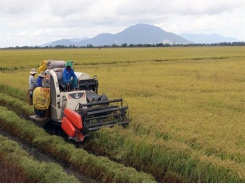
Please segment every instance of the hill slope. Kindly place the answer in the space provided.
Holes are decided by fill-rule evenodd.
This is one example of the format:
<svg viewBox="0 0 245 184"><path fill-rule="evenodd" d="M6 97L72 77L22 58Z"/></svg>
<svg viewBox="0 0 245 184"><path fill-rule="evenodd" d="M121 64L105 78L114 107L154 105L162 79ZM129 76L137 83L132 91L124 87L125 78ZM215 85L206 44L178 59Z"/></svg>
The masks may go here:
<svg viewBox="0 0 245 184"><path fill-rule="evenodd" d="M168 43L190 43L189 41L173 33L167 32L156 26L145 24L136 24L138 25L131 26L116 34L114 34L104 33L96 36L96 37L84 40L76 43L75 45L78 46L85 46L88 44L92 44L93 46L110 45L114 44L121 45L125 43L130 44L147 44Z"/></svg>
<svg viewBox="0 0 245 184"><path fill-rule="evenodd" d="M78 38L64 39L58 40L41 45L42 47L49 46L53 47L58 45L62 45L67 46L74 45L79 47L88 45L99 46L111 45L115 44L120 46L126 43L127 45L134 44L134 45L139 44L154 44L165 43L174 44L172 43L178 44L199 43L212 44L210 43L233 42L239 42L239 40L235 38L228 37L224 37L217 34L205 35L206 34L183 33L179 35L169 32L165 31L159 27L153 25L145 24L138 24L131 26L116 34L106 33L102 33L92 38L82 37L84 38Z"/></svg>
<svg viewBox="0 0 245 184"><path fill-rule="evenodd" d="M86 46L90 44L94 46L114 45L112 44L121 45L127 43L128 45L131 44L148 44L169 43L189 43L191 42L185 39L180 36L170 32L167 32L156 26L147 24L138 24L131 26L116 34L107 33L103 33L96 36L92 38L88 38L86 37L82 38L62 39L40 45L43 47L47 46L51 46L53 47L57 45L61 45L68 46L72 45L79 46Z"/></svg>
<svg viewBox="0 0 245 184"><path fill-rule="evenodd" d="M209 34L211 35L205 34L201 34L187 33L184 33L180 34L182 37L192 42L197 43L204 43L209 44L213 43L230 42L238 42L239 40L235 38L229 37L224 37L217 34Z"/></svg>

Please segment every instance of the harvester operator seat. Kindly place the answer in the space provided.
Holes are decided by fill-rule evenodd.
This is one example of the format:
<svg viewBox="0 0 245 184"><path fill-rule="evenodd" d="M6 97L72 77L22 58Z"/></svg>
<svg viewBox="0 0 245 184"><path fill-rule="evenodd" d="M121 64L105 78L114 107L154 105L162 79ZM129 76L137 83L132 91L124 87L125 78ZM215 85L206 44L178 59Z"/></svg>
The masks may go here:
<svg viewBox="0 0 245 184"><path fill-rule="evenodd" d="M66 91L65 85L62 83L62 79L63 69L65 68L55 68L54 70L57 76L57 78L59 85L59 89L62 91Z"/></svg>

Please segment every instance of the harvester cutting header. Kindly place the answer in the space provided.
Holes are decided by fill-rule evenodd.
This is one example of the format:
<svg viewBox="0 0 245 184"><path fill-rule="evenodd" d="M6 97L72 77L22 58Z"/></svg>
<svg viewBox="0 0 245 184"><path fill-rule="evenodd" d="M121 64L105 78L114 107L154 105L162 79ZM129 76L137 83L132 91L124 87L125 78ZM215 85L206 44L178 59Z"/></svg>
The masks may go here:
<svg viewBox="0 0 245 184"><path fill-rule="evenodd" d="M127 111L128 107L122 98L109 100L106 94L98 95L98 88L99 84L96 75L92 79L89 74L81 72L73 72L75 76L68 76L72 79L65 81L64 76L66 71L66 67L71 67L72 72L73 70L73 62L58 61L50 60L44 60L41 64L38 70L39 73L44 72L45 76L42 81L42 87L38 87L34 90L33 97L33 104L35 109L39 109L46 112L45 120L49 123L54 123L60 125L64 131L69 137L77 142L83 142L85 137L89 135L91 131L98 130L103 127L112 127L116 125L120 125L124 126L129 123L129 119ZM37 121L43 121L43 119L38 118L35 114L29 117Z"/></svg>

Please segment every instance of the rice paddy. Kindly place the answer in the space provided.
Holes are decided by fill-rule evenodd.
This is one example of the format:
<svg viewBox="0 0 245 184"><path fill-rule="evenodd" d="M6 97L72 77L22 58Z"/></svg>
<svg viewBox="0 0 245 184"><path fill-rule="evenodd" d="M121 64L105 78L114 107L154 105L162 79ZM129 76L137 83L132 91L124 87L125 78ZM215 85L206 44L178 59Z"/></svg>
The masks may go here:
<svg viewBox="0 0 245 184"><path fill-rule="evenodd" d="M31 68L38 69L39 64L44 60L50 59L57 60L73 60L75 71L84 72L98 76L99 84L99 94L105 94L111 99L121 97L126 101L129 107L129 113L131 120L127 129L113 128L99 131L90 139L89 147L101 145L104 154L110 158L127 165L134 167L138 170L151 173L159 182L164 178L171 177L180 178L172 181L207 182L245 182L245 176L245 125L244 105L245 77L245 47L166 47L164 48L142 48L72 49L6 50L0 50L0 84L9 85L25 92L28 88L28 78Z"/></svg>

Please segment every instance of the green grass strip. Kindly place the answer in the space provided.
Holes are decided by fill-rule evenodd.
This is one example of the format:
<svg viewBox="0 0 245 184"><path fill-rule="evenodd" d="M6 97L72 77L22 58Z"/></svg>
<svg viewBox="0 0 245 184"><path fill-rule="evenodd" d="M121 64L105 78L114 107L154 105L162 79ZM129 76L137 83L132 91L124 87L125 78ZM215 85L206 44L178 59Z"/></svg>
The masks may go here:
<svg viewBox="0 0 245 184"><path fill-rule="evenodd" d="M42 128L40 128L30 121L27 121L18 117L13 111L10 111L5 108L0 106L0 124L1 128L6 130L11 133L31 143L35 146L50 154L51 155L68 163L73 167L86 174L103 182L123 182L138 183L145 182L149 183L155 181L154 177L149 174L142 172L138 172L133 168L122 165L114 162L105 157L98 157L88 153L84 150L75 148L74 145L66 143L61 137L55 136L51 136L45 132Z"/></svg>
<svg viewBox="0 0 245 184"><path fill-rule="evenodd" d="M13 166L17 166L23 169L25 174L25 177L27 181L35 181L43 183L59 183L63 182L68 183L78 183L79 181L78 179L73 176L69 175L64 171L62 167L57 164L53 163L40 162L36 160L20 147L17 143L6 138L0 135L0 157L6 161L7 161Z"/></svg>

